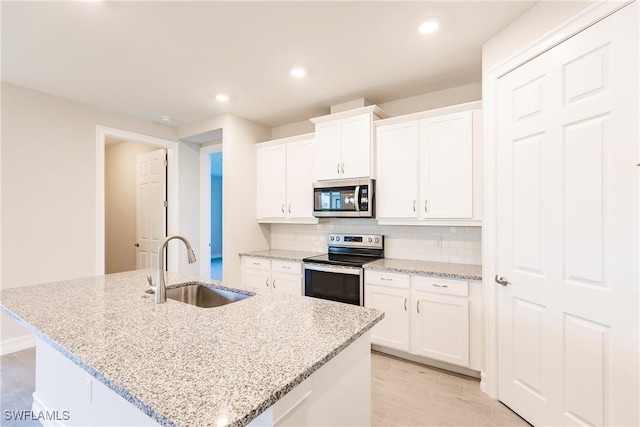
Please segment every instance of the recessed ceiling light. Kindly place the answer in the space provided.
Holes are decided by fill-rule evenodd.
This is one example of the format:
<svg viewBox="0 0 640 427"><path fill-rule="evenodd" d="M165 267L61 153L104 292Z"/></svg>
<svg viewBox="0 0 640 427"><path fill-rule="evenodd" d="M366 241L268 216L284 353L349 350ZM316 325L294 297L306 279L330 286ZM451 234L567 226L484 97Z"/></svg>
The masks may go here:
<svg viewBox="0 0 640 427"><path fill-rule="evenodd" d="M293 68L290 72L290 73L293 77L300 78L304 77L306 74L306 70L302 68Z"/></svg>
<svg viewBox="0 0 640 427"><path fill-rule="evenodd" d="M423 22L418 29L421 34L430 34L434 32L439 28L439 24L437 21L433 20Z"/></svg>
<svg viewBox="0 0 640 427"><path fill-rule="evenodd" d="M229 96L225 94L218 94L217 96L216 94L216 99L221 102L225 102L229 101Z"/></svg>
<svg viewBox="0 0 640 427"><path fill-rule="evenodd" d="M165 123L169 123L172 122L172 118L169 116L164 115L160 117L161 121Z"/></svg>

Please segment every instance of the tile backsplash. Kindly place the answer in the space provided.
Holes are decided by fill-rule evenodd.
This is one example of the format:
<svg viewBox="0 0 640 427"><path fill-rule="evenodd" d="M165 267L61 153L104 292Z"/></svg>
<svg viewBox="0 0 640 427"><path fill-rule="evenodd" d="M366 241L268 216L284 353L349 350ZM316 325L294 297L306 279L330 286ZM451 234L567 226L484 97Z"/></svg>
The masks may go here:
<svg viewBox="0 0 640 427"><path fill-rule="evenodd" d="M330 233L381 234L385 236L385 256L389 258L409 259L481 265L481 227L419 226L379 226L375 220L367 219L330 219L316 225L290 224L271 224L271 249L310 251L324 253L327 249L326 235Z"/></svg>

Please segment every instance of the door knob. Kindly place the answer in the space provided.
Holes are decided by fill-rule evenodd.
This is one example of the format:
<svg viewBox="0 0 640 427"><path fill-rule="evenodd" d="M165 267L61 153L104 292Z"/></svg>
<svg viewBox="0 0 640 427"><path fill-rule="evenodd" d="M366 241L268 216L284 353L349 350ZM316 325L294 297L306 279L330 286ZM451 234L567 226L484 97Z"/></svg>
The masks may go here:
<svg viewBox="0 0 640 427"><path fill-rule="evenodd" d="M496 274L495 278L495 282L503 286L506 286L511 284L506 277L498 277Z"/></svg>
<svg viewBox="0 0 640 427"><path fill-rule="evenodd" d="M139 243L135 243L134 246L136 247L140 247Z"/></svg>

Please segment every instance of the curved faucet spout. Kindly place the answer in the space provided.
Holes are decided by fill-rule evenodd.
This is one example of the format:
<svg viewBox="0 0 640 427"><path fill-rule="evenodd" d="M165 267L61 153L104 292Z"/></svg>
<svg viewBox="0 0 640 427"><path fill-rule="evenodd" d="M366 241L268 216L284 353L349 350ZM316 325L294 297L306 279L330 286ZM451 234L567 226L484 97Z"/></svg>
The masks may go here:
<svg viewBox="0 0 640 427"><path fill-rule="evenodd" d="M188 262L192 263L196 262L196 257L194 252L188 239L180 235L169 235L160 243L158 251L158 279L155 291L155 303L157 304L166 302L166 289L164 269L164 253L165 249L168 245L169 241L176 239L182 240L186 247L188 256Z"/></svg>

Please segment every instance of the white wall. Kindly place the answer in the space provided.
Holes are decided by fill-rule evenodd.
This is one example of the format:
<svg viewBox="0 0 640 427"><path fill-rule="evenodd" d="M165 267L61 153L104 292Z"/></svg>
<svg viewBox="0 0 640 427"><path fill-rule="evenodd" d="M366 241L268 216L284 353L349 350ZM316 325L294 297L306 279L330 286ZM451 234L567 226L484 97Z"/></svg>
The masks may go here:
<svg viewBox="0 0 640 427"><path fill-rule="evenodd" d="M427 261L459 263L481 265L481 227L411 226L378 226L375 220L365 219L352 220L348 219L331 219L327 222L317 225L271 224L271 249L298 250L324 253L327 249L327 243L326 238L328 233L384 234L385 238L385 257L391 258L423 260ZM439 249L435 244L436 238L440 238L443 246Z"/></svg>
<svg viewBox="0 0 640 427"><path fill-rule="evenodd" d="M151 146L129 142L121 142L106 147L105 152L105 268L106 274L134 270L136 269L136 249L134 245L136 241L137 202L136 193L136 155L159 149Z"/></svg>
<svg viewBox="0 0 640 427"><path fill-rule="evenodd" d="M511 24L484 44L482 54L483 72L487 71L514 54L519 50L532 43L542 36L587 7L592 4L595 0L587 1L541 1Z"/></svg>
<svg viewBox="0 0 640 427"><path fill-rule="evenodd" d="M479 82L469 84L401 99L377 105L391 117L424 111L469 102L477 101L482 99L482 84ZM272 129L270 139L275 139L315 132L314 125L308 120L283 125Z"/></svg>
<svg viewBox="0 0 640 427"><path fill-rule="evenodd" d="M200 243L200 144L181 142L179 148L179 204L179 233L189 240L196 255L197 263L189 264L185 245L178 241L171 241L168 245L178 245L179 273L198 277L200 262L210 263L208 256L197 253Z"/></svg>
<svg viewBox="0 0 640 427"><path fill-rule="evenodd" d="M1 243L3 248L0 287L7 288L95 275L95 197L94 190L96 124L176 141L176 129L2 82L1 109L2 165L1 169L2 203ZM3 315L1 340L13 338L22 331Z"/></svg>

